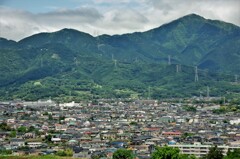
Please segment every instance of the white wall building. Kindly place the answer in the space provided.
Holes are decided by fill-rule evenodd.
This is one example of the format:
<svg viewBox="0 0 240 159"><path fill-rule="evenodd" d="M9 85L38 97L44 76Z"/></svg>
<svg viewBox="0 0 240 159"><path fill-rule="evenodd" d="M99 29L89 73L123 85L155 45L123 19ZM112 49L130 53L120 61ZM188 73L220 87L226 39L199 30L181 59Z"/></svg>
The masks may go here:
<svg viewBox="0 0 240 159"><path fill-rule="evenodd" d="M181 153L184 154L195 155L197 157L201 157L205 155L209 152L209 148L213 147L215 145L203 145L200 143L195 143L191 145L184 144L180 145L181 144L173 145L169 145L167 146L172 147L179 148ZM219 145L218 148L222 149L223 154L226 155L226 153L227 153L229 149L235 149L240 148L239 146L231 146L223 145Z"/></svg>

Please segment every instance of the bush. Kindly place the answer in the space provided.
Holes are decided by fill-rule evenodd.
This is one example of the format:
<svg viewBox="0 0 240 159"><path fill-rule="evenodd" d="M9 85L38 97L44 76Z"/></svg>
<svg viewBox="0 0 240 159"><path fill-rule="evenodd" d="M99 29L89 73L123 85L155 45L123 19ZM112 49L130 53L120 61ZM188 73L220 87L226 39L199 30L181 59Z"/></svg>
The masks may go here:
<svg viewBox="0 0 240 159"><path fill-rule="evenodd" d="M71 149L68 149L64 150L59 150L56 154L56 155L61 156L73 156L73 150Z"/></svg>
<svg viewBox="0 0 240 159"><path fill-rule="evenodd" d="M10 150L0 150L0 155L8 155L12 154L12 151Z"/></svg>

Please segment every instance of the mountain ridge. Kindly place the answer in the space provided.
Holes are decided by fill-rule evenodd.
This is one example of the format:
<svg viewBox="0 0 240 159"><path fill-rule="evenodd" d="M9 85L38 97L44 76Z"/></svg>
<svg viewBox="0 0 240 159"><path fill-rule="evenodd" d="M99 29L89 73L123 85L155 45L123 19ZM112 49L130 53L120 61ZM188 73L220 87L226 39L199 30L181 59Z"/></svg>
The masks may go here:
<svg viewBox="0 0 240 159"><path fill-rule="evenodd" d="M84 32L83 31L71 28L63 28L59 30L51 32L42 32L34 34L31 35L23 38L17 41L3 37L0 37L0 39L5 39L11 41L18 42L30 37L34 36L35 35L51 33L54 33L66 30L70 30L80 32L91 35L92 37L105 36L118 36L132 34L136 33L140 33L147 32L152 30L157 29L168 24L182 19L191 18L195 17L195 18L207 20L218 23L224 23L228 25L232 25L234 27L240 27L240 26L237 25L229 22L221 21L223 20L212 19L204 18L204 17L199 15L195 13L192 13L185 15L169 22L167 22L157 27L144 31L138 31L130 33L116 34L111 35L107 34L97 35L99 36L94 36L88 33Z"/></svg>
<svg viewBox="0 0 240 159"><path fill-rule="evenodd" d="M181 96L179 91L186 89L190 92L185 93L187 96L199 94L195 92L200 90L207 85L214 85L215 94L219 94L220 89L233 89L231 83L234 79L233 75L240 73L240 27L230 24L215 20L209 20L195 14L190 14L156 28L143 32L138 32L119 35L102 35L95 37L87 33L81 32L74 29L64 29L51 33L41 33L33 35L16 42L5 39L0 39L0 71L2 75L0 78L0 95L6 98L6 92L9 92L11 97L24 97L24 99L34 99L47 96L46 89L54 94L53 96L61 96L61 92L66 95L69 90L75 90L75 98L79 92L85 92L84 96L89 96L89 94L100 95L102 97L108 95L100 91L102 89L94 87L104 88L104 91L121 97L124 94L137 94L140 96L146 96L145 88L149 86L154 88L155 97L160 97L157 92L164 96L174 96ZM203 81L198 84L194 82L194 66L198 66ZM181 75L176 73L176 69L177 65L185 69ZM50 79L58 83L64 80L65 86L61 85L56 86L52 81L46 79ZM45 85L35 87L34 82L46 83ZM227 74L231 74L232 77L228 76L220 77L221 72ZM219 88L218 78L224 88ZM186 85L183 80L188 81L190 85ZM209 71L209 77L204 73ZM178 77L180 81L173 80ZM160 91L161 89L169 93ZM176 92L172 91L177 88ZM167 65L170 61L171 65ZM93 91L89 91L88 87ZM60 93L57 89L61 89ZM56 90L58 94L54 93Z"/></svg>

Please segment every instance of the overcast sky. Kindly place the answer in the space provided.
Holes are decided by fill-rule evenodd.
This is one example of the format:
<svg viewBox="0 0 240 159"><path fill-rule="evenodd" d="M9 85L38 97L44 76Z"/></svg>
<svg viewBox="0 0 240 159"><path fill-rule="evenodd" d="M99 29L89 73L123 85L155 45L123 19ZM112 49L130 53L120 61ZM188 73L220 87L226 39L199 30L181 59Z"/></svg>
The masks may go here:
<svg viewBox="0 0 240 159"><path fill-rule="evenodd" d="M66 28L70 28L89 33L95 36L102 34L120 34L138 31L145 31L156 27L188 14L194 13L202 16L208 19L216 19L232 23L240 26L240 0L0 0L0 36L9 39L18 40L36 33L43 32L51 32Z"/></svg>

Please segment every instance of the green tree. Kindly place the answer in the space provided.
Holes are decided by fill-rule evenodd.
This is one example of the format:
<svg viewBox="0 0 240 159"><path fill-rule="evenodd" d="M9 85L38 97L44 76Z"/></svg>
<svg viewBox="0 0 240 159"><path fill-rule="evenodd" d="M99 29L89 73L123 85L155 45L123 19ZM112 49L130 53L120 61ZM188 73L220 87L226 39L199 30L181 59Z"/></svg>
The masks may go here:
<svg viewBox="0 0 240 159"><path fill-rule="evenodd" d="M224 156L221 149L219 149L215 144L215 146L210 148L208 154L203 158L206 159L223 159Z"/></svg>
<svg viewBox="0 0 240 159"><path fill-rule="evenodd" d="M11 130L10 126L6 125L8 124L4 122L0 124L0 129L4 131L10 131Z"/></svg>
<svg viewBox="0 0 240 159"><path fill-rule="evenodd" d="M18 132L22 132L23 133L27 132L27 128L24 126L20 126L17 130Z"/></svg>
<svg viewBox="0 0 240 159"><path fill-rule="evenodd" d="M12 138L16 137L16 131L11 131L10 135L8 135Z"/></svg>
<svg viewBox="0 0 240 159"><path fill-rule="evenodd" d="M65 116L59 116L59 121L66 119L65 118Z"/></svg>
<svg viewBox="0 0 240 159"><path fill-rule="evenodd" d="M178 148L174 148L166 146L162 147L157 146L155 150L151 155L151 159L180 159L180 150Z"/></svg>
<svg viewBox="0 0 240 159"><path fill-rule="evenodd" d="M56 155L59 156L66 156L66 154L64 150L60 150L56 152Z"/></svg>
<svg viewBox="0 0 240 159"><path fill-rule="evenodd" d="M49 114L48 117L49 120L53 120L53 118L51 114Z"/></svg>
<svg viewBox="0 0 240 159"><path fill-rule="evenodd" d="M131 150L123 149L119 149L113 153L113 159L133 159L134 158L134 154L133 153Z"/></svg>
<svg viewBox="0 0 240 159"><path fill-rule="evenodd" d="M34 131L37 136L41 135L42 133L38 130L40 129L35 129Z"/></svg>
<svg viewBox="0 0 240 159"><path fill-rule="evenodd" d="M227 153L227 155L223 158L226 159L240 159L240 149L234 149L233 151L229 150Z"/></svg>
<svg viewBox="0 0 240 159"><path fill-rule="evenodd" d="M193 136L195 134L186 132L184 133L183 133L181 137L185 139L186 138L190 136Z"/></svg>
<svg viewBox="0 0 240 159"><path fill-rule="evenodd" d="M28 129L28 132L34 132L35 131L35 127L34 126L30 126Z"/></svg>
<svg viewBox="0 0 240 159"><path fill-rule="evenodd" d="M51 142L52 136L53 135L48 134L50 135L45 136L45 141L47 142Z"/></svg>
<svg viewBox="0 0 240 159"><path fill-rule="evenodd" d="M73 150L69 148L68 148L65 150L66 156L73 156Z"/></svg>
<svg viewBox="0 0 240 159"><path fill-rule="evenodd" d="M101 153L97 154L93 154L91 157L91 159L97 159L106 158L107 157L105 153Z"/></svg>
<svg viewBox="0 0 240 159"><path fill-rule="evenodd" d="M177 148L170 147L166 146L162 147L157 146L155 151L151 154L151 159L196 159L196 156L192 155L180 154L180 150Z"/></svg>
<svg viewBox="0 0 240 159"><path fill-rule="evenodd" d="M129 125L138 125L138 123L133 121L129 123L131 124Z"/></svg>

